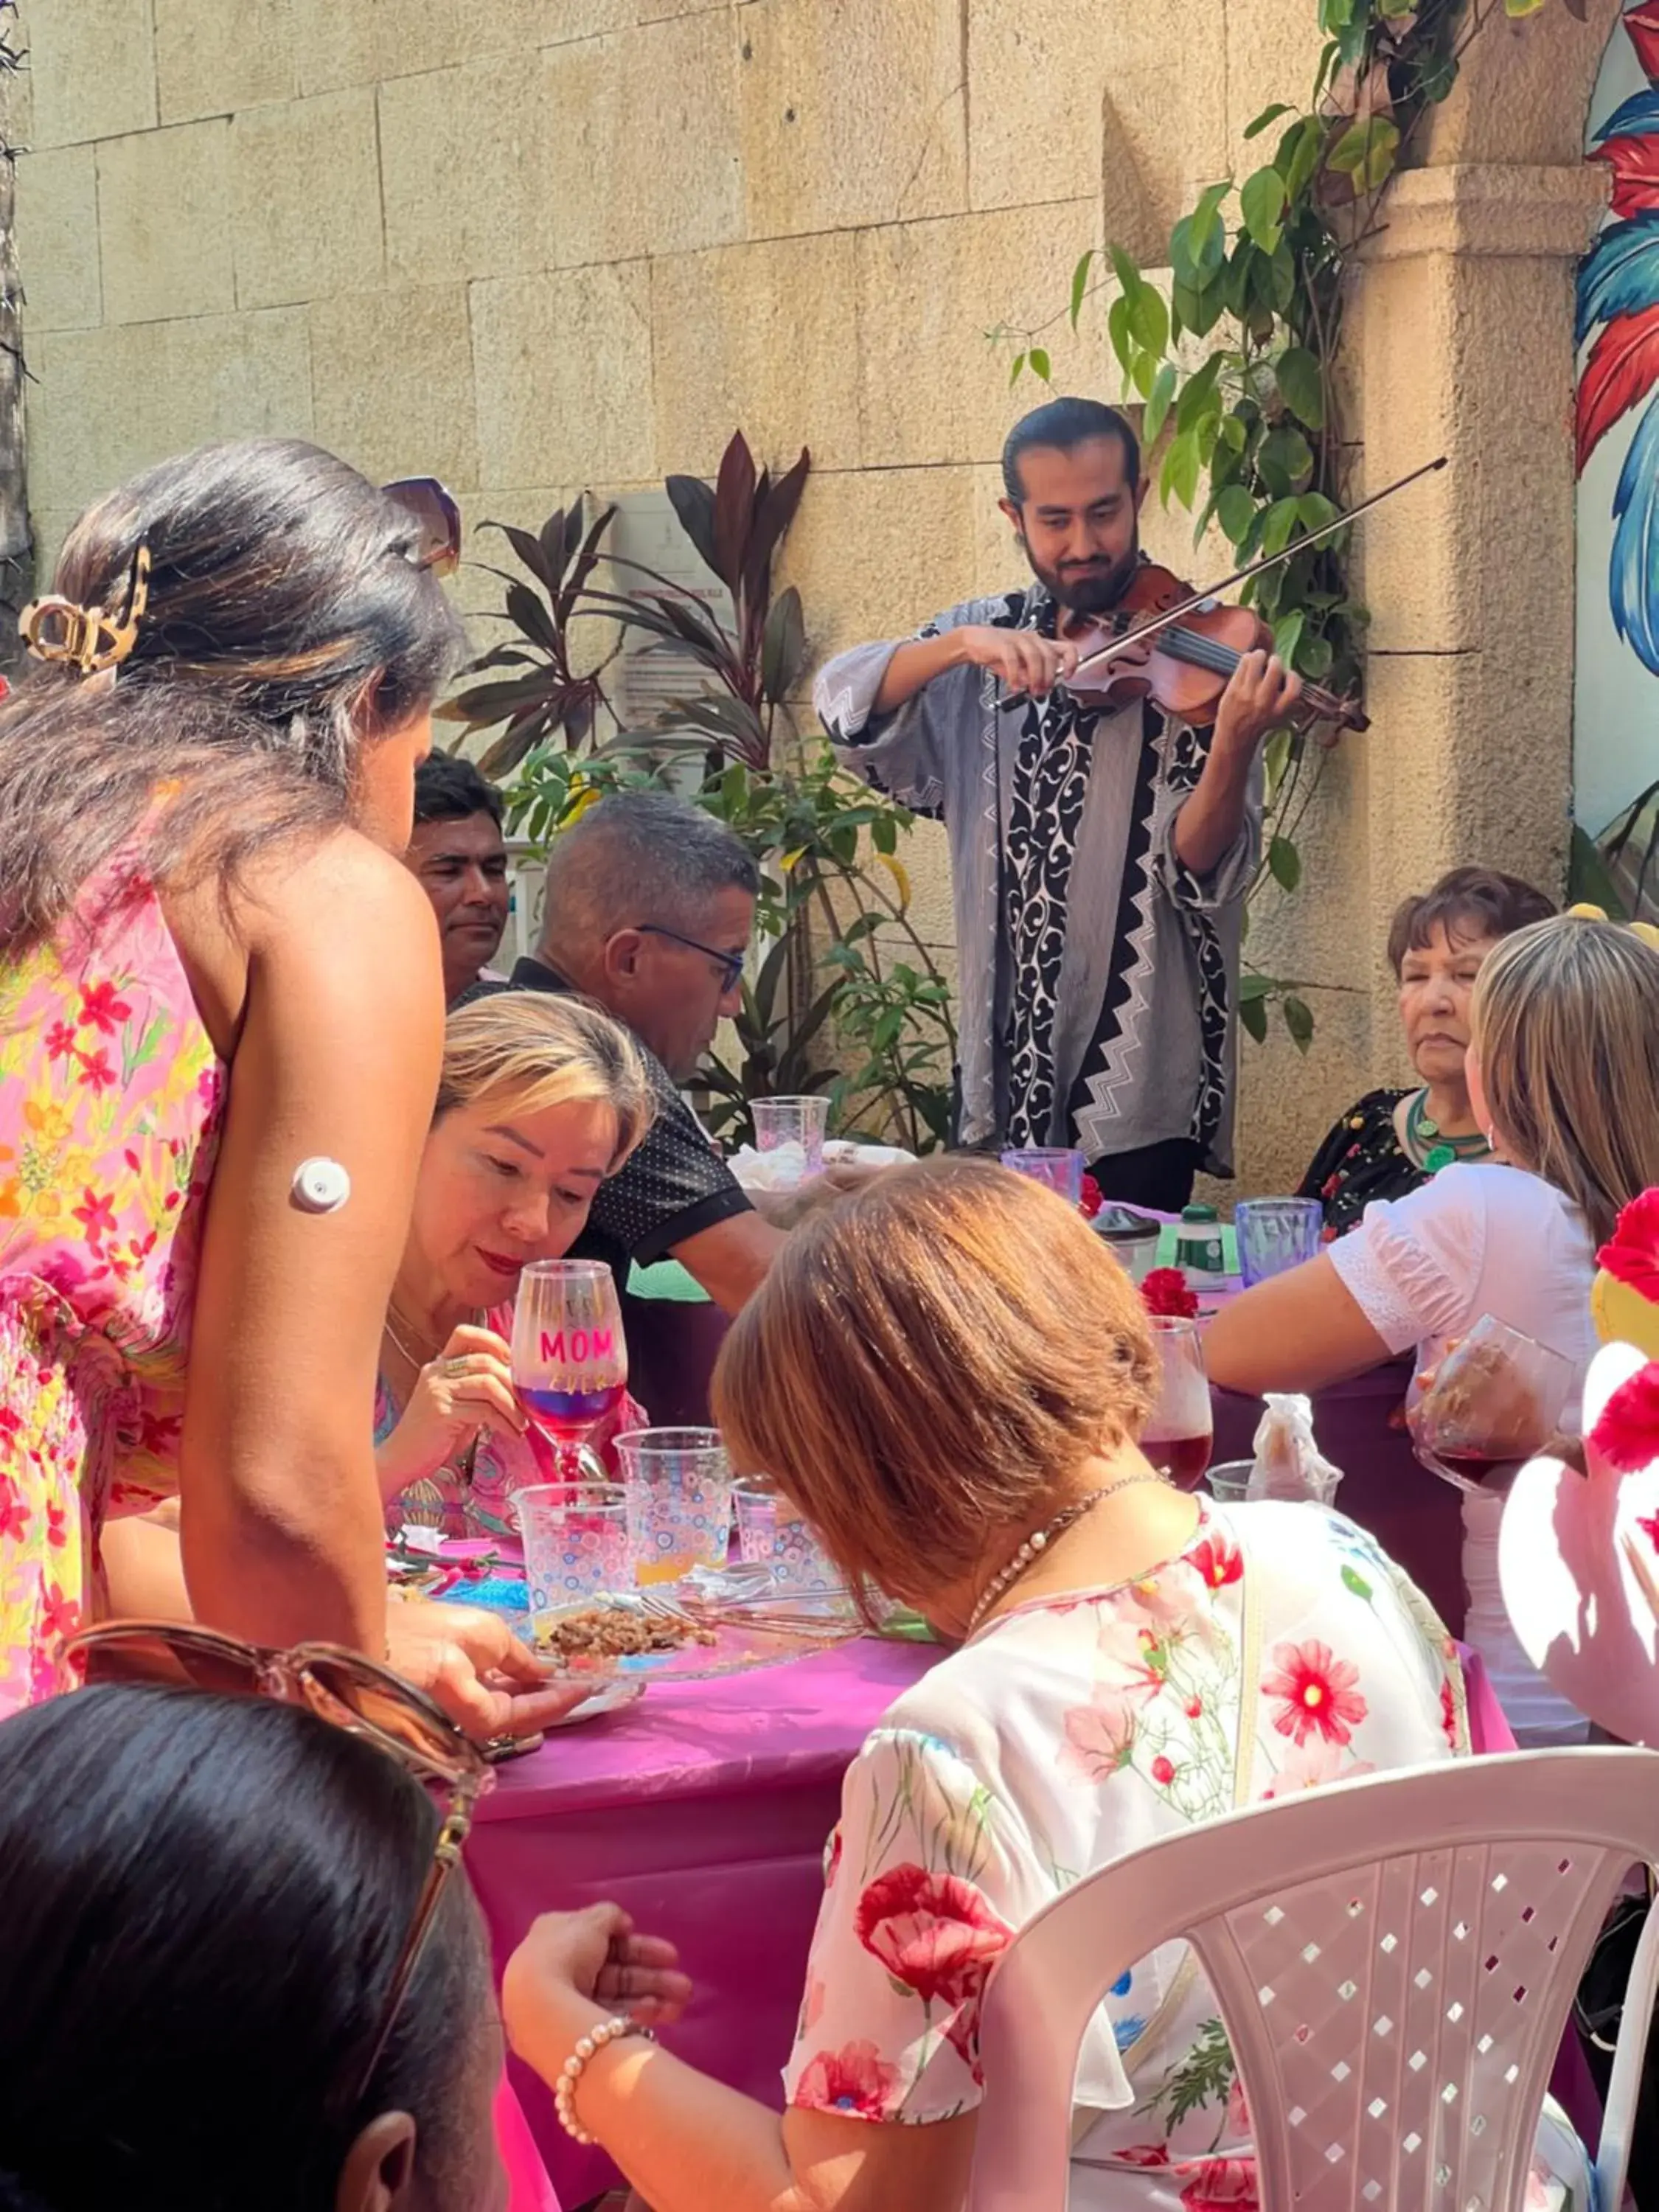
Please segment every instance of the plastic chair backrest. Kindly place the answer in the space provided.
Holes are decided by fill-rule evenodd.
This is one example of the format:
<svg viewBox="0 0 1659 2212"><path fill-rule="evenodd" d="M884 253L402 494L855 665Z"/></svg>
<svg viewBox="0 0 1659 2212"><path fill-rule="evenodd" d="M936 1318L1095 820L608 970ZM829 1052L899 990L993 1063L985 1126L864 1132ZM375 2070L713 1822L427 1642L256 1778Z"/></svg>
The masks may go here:
<svg viewBox="0 0 1659 2212"><path fill-rule="evenodd" d="M1164 1942L1186 1935L1209 1978L1237 2059L1255 2142L1260 2204L1273 2212L1520 2212L1541 2101L1581 1972L1610 1902L1632 1863L1659 1863L1659 1753L1589 1747L1484 1758L1389 1773L1249 1808L1148 1845L1079 1882L1026 1925L1000 1960L984 1997L981 2049L986 2080L968 2212L1065 2212L1073 2130L1073 2087L1083 2031L1111 1983Z"/></svg>

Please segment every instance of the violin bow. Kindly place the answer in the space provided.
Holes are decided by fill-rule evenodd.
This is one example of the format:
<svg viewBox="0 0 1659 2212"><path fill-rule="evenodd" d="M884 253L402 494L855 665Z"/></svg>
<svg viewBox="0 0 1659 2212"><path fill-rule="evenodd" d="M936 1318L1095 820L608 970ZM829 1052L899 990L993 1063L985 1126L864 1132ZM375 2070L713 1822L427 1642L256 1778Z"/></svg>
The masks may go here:
<svg viewBox="0 0 1659 2212"><path fill-rule="evenodd" d="M1449 457L1443 455L1419 467L1326 523L1298 537L1281 550L1246 565L1218 582L1191 593L1188 598L1079 660L1072 672L1073 677L1108 664L1121 653L1143 647L1147 639L1216 599L1222 592L1289 560L1302 550L1337 532L1416 481L1448 465Z"/></svg>

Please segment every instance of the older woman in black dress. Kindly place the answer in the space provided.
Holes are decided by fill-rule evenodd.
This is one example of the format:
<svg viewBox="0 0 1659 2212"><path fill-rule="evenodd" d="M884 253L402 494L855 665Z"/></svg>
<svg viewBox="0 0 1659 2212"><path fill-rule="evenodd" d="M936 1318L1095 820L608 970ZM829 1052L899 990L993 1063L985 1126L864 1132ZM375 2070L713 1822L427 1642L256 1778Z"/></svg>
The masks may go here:
<svg viewBox="0 0 1659 2212"><path fill-rule="evenodd" d="M1322 1143L1299 1188L1299 1195L1322 1200L1328 1242L1356 1227L1370 1201L1401 1198L1453 1161L1486 1159L1491 1148L1471 1109L1465 1071L1470 994L1485 957L1503 938L1555 912L1552 901L1522 879L1493 870L1463 866L1443 877L1427 893L1408 900L1398 909L1390 929L1387 954L1398 982L1401 1017L1419 1084L1371 1091L1340 1116Z"/></svg>

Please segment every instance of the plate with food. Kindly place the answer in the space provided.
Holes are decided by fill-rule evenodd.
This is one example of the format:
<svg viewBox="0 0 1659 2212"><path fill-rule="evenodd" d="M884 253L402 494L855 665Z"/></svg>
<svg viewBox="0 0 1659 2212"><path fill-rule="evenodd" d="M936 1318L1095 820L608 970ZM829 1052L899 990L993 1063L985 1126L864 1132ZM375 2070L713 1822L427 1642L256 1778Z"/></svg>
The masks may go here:
<svg viewBox="0 0 1659 2212"><path fill-rule="evenodd" d="M639 1681L708 1680L781 1664L830 1648L862 1632L862 1626L850 1608L806 1599L710 1594L690 1582L590 1598L534 1615L530 1624L533 1646L556 1677Z"/></svg>

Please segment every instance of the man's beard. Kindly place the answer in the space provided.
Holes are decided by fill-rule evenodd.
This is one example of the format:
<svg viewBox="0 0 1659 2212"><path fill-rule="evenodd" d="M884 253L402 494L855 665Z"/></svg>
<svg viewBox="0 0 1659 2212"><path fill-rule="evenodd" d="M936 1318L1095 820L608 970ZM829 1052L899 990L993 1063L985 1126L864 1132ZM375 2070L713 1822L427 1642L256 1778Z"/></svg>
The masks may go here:
<svg viewBox="0 0 1659 2212"><path fill-rule="evenodd" d="M1019 540L1032 573L1063 610L1083 615L1101 615L1115 608L1127 591L1139 561L1138 529L1129 548L1120 560L1108 567L1062 570L1045 568L1035 557L1022 531Z"/></svg>

